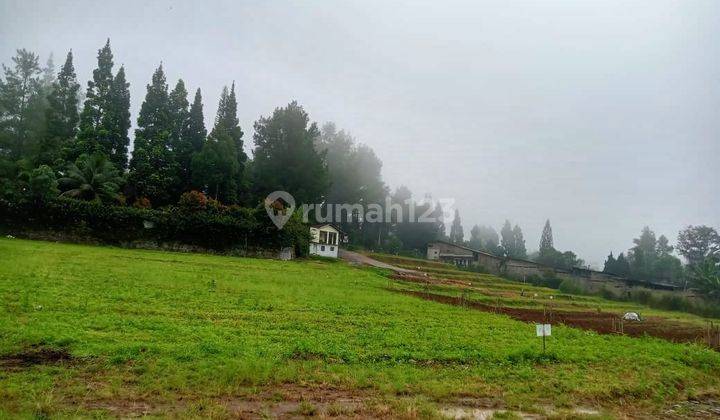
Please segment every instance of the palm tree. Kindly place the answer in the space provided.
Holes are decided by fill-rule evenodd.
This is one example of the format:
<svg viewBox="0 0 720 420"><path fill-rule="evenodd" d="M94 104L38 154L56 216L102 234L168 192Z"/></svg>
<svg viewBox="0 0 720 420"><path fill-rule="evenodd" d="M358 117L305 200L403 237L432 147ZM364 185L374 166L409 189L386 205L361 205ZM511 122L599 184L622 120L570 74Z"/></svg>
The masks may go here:
<svg viewBox="0 0 720 420"><path fill-rule="evenodd" d="M59 185L64 192L60 196L90 201L99 202L107 202L117 200L119 187L123 180L122 176L110 161L103 154L94 154L92 155L83 155L78 158L75 164L68 165L63 177L59 181Z"/></svg>

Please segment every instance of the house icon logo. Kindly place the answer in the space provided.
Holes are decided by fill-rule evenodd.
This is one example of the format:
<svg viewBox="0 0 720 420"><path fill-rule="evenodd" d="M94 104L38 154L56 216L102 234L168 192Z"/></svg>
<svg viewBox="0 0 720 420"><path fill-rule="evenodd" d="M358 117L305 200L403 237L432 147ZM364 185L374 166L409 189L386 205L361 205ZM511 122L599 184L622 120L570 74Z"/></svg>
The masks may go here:
<svg viewBox="0 0 720 420"><path fill-rule="evenodd" d="M293 196L289 193L285 191L274 191L267 196L264 201L264 205L269 217L278 229L282 229L292 215L295 209L295 201Z"/></svg>

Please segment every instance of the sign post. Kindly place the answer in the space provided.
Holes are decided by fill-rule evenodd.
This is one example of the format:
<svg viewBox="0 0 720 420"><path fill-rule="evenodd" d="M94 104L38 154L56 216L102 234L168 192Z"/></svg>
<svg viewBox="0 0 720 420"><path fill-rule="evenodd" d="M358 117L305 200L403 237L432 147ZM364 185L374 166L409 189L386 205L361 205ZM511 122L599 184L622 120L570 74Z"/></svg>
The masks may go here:
<svg viewBox="0 0 720 420"><path fill-rule="evenodd" d="M546 346L546 336L550 336L551 334L551 324L536 324L536 335L542 337L543 352L545 352Z"/></svg>

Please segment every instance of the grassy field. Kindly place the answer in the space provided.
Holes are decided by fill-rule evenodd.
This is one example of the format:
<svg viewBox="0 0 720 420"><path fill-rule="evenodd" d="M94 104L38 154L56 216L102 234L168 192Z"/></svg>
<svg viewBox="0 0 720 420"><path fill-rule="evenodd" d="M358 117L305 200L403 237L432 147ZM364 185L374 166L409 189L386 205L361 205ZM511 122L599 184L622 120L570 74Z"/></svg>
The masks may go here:
<svg viewBox="0 0 720 420"><path fill-rule="evenodd" d="M569 294L558 290L500 278L494 275L461 270L445 263L384 254L370 253L372 258L403 268L419 270L428 274L430 278L464 282L469 286L466 291L466 295L469 299L488 304L499 304L505 306L519 308L536 308L551 304L555 310L572 311L593 311L599 309L621 314L628 311L637 311L647 316L679 321L701 326L705 326L707 319L687 312L662 310L627 301L608 300L595 296ZM458 285L450 283L446 285L433 284L432 292L449 295L458 295ZM416 285L406 284L405 288L415 290L422 289ZM716 323L720 323L719 319L709 319Z"/></svg>
<svg viewBox="0 0 720 420"><path fill-rule="evenodd" d="M419 299L392 291L399 286L379 271L352 267L340 262L307 260L290 262L59 244L0 238L0 417L174 415L212 417L248 417L305 415L379 417L436 417L489 409L554 416L664 414L668 408L689 398L715 398L720 388L720 354L696 344L674 344L656 338L606 335L555 325L544 354L534 326L502 316ZM488 276L486 283L511 288L516 286ZM619 305L596 298L590 305Z"/></svg>

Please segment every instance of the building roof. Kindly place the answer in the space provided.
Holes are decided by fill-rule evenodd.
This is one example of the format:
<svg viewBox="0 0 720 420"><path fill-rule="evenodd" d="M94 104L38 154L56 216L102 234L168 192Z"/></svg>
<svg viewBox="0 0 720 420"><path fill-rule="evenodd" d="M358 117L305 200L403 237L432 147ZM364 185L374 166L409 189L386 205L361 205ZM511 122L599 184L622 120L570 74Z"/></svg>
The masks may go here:
<svg viewBox="0 0 720 420"><path fill-rule="evenodd" d="M493 257L502 259L504 257L500 257L496 255L483 251L477 250L467 247L463 245L456 244L448 241L442 240L436 240L429 243L444 243L444 244L453 246L473 252L473 253L477 253Z"/></svg>
<svg viewBox="0 0 720 420"><path fill-rule="evenodd" d="M523 259L508 257L502 257L482 251L473 249L468 247L443 240L436 240L429 243L442 243L470 251L474 253L481 254L499 259L504 259L510 261L515 260L530 263L551 269L557 272L561 272L570 274L574 271L582 271L590 273L597 273L613 277L620 281L624 282L629 285L637 285L657 289L674 290L678 288L678 286L665 283L632 279L614 274L590 269L585 267L574 267L570 270L564 270L545 265L537 262ZM444 254L449 256L453 256L453 254Z"/></svg>
<svg viewBox="0 0 720 420"><path fill-rule="evenodd" d="M434 243L442 243L453 246L470 251L474 253L485 255L490 257L499 259L504 260L513 260L538 265L544 267L548 267L537 262L525 259L518 258L512 257L506 257L500 256L484 251L474 249L467 247L463 245L459 245L448 241L442 240L435 240L430 243L436 242Z"/></svg>
<svg viewBox="0 0 720 420"><path fill-rule="evenodd" d="M335 224L331 223L318 223L320 224L314 224L309 227L319 229L323 227L328 226L334 229L340 233L344 235L347 234Z"/></svg>

